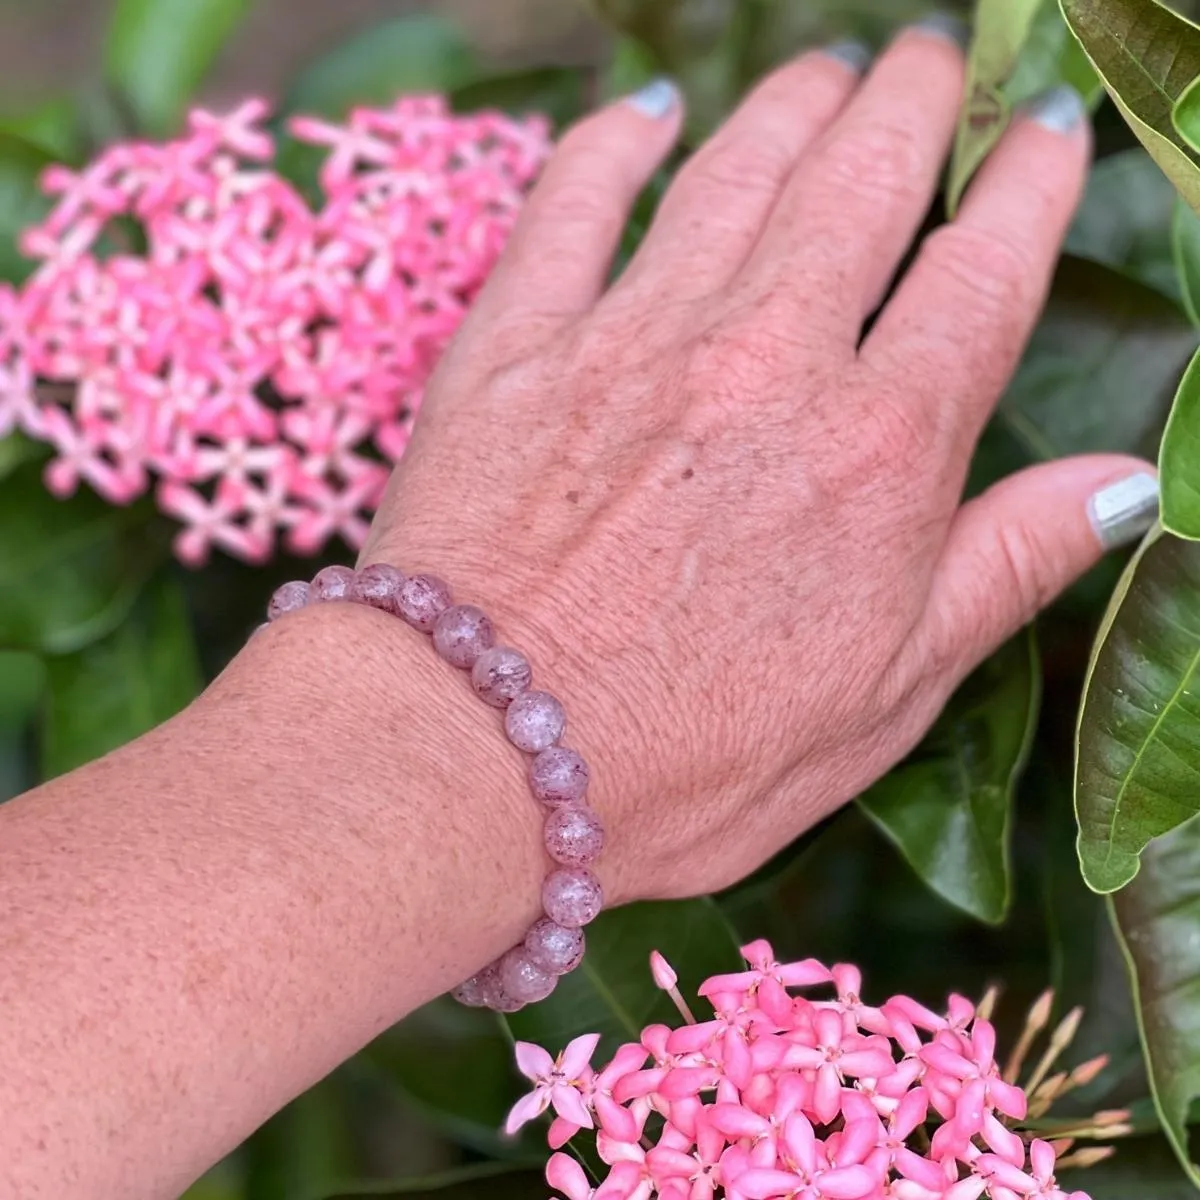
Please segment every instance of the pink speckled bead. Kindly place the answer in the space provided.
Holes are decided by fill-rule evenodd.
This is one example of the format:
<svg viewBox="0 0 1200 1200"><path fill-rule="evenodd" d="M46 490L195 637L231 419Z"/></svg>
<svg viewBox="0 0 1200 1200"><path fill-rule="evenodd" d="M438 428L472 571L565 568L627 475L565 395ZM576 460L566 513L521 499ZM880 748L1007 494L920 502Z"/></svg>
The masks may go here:
<svg viewBox="0 0 1200 1200"><path fill-rule="evenodd" d="M547 805L581 803L586 795L589 778L589 769L584 759L576 752L567 748L555 746L539 753L531 764L529 775L530 786L535 798Z"/></svg>
<svg viewBox="0 0 1200 1200"><path fill-rule="evenodd" d="M571 928L579 928L593 921L600 913L603 903L603 892L599 881L591 871L583 867L564 867L550 873L544 881L542 892L542 902L546 916L558 924Z"/></svg>
<svg viewBox="0 0 1200 1200"><path fill-rule="evenodd" d="M273 621L286 614L304 607L309 601L310 584L303 581L293 581L281 585L274 593L268 605L267 613L268 621Z"/></svg>
<svg viewBox="0 0 1200 1200"><path fill-rule="evenodd" d="M310 601L318 602L349 599L351 589L355 580L355 572L346 566L333 565L322 569L314 578L310 587Z"/></svg>
<svg viewBox="0 0 1200 1200"><path fill-rule="evenodd" d="M522 945L509 951L499 960L497 971L502 991L514 1001L523 1004L534 1003L547 997L556 988L557 976L544 970L529 959Z"/></svg>
<svg viewBox="0 0 1200 1200"><path fill-rule="evenodd" d="M507 707L520 694L528 689L532 680L532 667L524 655L510 647L496 646L482 652L472 667L472 685L477 694L488 704L498 708Z"/></svg>
<svg viewBox="0 0 1200 1200"><path fill-rule="evenodd" d="M399 589L396 602L396 611L407 623L423 632L432 633L439 616L453 603L450 586L440 579L430 575L416 575L407 578Z"/></svg>
<svg viewBox="0 0 1200 1200"><path fill-rule="evenodd" d="M563 805L550 810L544 826L544 843L551 860L566 866L588 866L599 856L604 844L604 829L598 814L585 805Z"/></svg>
<svg viewBox="0 0 1200 1200"><path fill-rule="evenodd" d="M433 643L438 654L449 664L461 669L471 669L482 653L494 646L495 634L492 622L481 609L471 605L457 605L445 609L438 618L433 629Z"/></svg>
<svg viewBox="0 0 1200 1200"><path fill-rule="evenodd" d="M514 699L507 710L505 718L506 733L510 741L521 750L532 753L544 751L555 744L564 733L566 722L566 715L562 704L551 694L540 691L526 691Z"/></svg>
<svg viewBox="0 0 1200 1200"><path fill-rule="evenodd" d="M356 601L389 613L395 613L398 593L405 580L404 574L388 564L377 563L367 566L357 573L350 591L350 598Z"/></svg>
<svg viewBox="0 0 1200 1200"><path fill-rule="evenodd" d="M482 972L472 977L452 990L451 994L454 999L465 1006L478 1008L486 1005L489 988L486 972Z"/></svg>
<svg viewBox="0 0 1200 1200"><path fill-rule="evenodd" d="M510 1013L519 1011L524 1004L507 994L500 981L499 974L499 961L490 965L478 976L481 982L485 1006L497 1012Z"/></svg>
<svg viewBox="0 0 1200 1200"><path fill-rule="evenodd" d="M575 969L583 959L585 948L585 937L581 929L564 927L544 916L532 925L524 941L524 949L529 960L543 970L555 975L563 975Z"/></svg>

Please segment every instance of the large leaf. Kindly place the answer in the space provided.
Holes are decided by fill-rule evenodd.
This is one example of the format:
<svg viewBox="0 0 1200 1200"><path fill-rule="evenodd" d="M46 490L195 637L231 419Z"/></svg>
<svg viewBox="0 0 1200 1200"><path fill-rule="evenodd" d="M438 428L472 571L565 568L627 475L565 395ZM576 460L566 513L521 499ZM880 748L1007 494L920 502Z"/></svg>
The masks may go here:
<svg viewBox="0 0 1200 1200"><path fill-rule="evenodd" d="M67 500L57 500L43 488L40 463L28 460L6 473L0 464L0 648L34 650L52 654L72 653L112 630L122 620L155 565L166 557L167 542L146 506L113 507L86 489Z"/></svg>
<svg viewBox="0 0 1200 1200"><path fill-rule="evenodd" d="M1089 108L1094 108L1105 94L1103 84L1065 22L1058 0L1041 0L1024 45L1003 90L1006 100L1014 106L1063 83L1071 86L1082 95Z"/></svg>
<svg viewBox="0 0 1200 1200"><path fill-rule="evenodd" d="M1087 1170L1069 1170L1058 1174L1058 1182L1065 1194L1080 1190L1093 1200L1195 1200L1195 1188L1181 1169L1170 1148L1161 1137L1140 1137L1118 1143L1117 1153L1113 1158Z"/></svg>
<svg viewBox="0 0 1200 1200"><path fill-rule="evenodd" d="M43 774L47 779L82 765L128 742L178 712L198 694L203 683L182 588L165 576L148 587L126 619L111 634L76 653L47 659L47 696L42 748Z"/></svg>
<svg viewBox="0 0 1200 1200"><path fill-rule="evenodd" d="M541 1171L515 1170L503 1164L487 1163L438 1176L387 1183L366 1184L339 1190L324 1200L349 1200L353 1197L373 1196L385 1200L389 1197L405 1197L409 1200L509 1200L544 1200L548 1189Z"/></svg>
<svg viewBox="0 0 1200 1200"><path fill-rule="evenodd" d="M1177 1155L1193 1182L1200 1188L1200 1174L1189 1153L1187 1131L1189 1106L1200 1094L1200 823L1194 820L1147 846L1139 876L1111 901L1114 918L1126 955L1137 1007L1147 1067L1162 1125Z"/></svg>
<svg viewBox="0 0 1200 1200"><path fill-rule="evenodd" d="M1009 121L1012 110L1002 88L1015 67L1020 52L1028 37L1042 0L977 0L974 33L970 49L965 103L959 119L947 188L947 210L953 215L969 180L1002 134Z"/></svg>
<svg viewBox="0 0 1200 1200"><path fill-rule="evenodd" d="M231 33L248 10L250 0L117 0L108 33L105 62L108 79L126 101L144 131L159 136L175 132L197 89Z"/></svg>
<svg viewBox="0 0 1200 1200"><path fill-rule="evenodd" d="M1183 306L1193 324L1200 328L1200 216L1180 200L1176 201L1171 230L1171 240L1174 265L1177 277L1177 285Z"/></svg>
<svg viewBox="0 0 1200 1200"><path fill-rule="evenodd" d="M1200 545L1157 532L1151 535L1127 568L1102 625L1086 681L1078 728L1075 800L1079 829L1078 852L1085 879L1097 891L1110 892L1126 886L1139 870L1139 856L1151 840L1174 829L1200 811L1200 696L1195 692L1200 661Z"/></svg>
<svg viewBox="0 0 1200 1200"><path fill-rule="evenodd" d="M1147 150L1192 207L1200 211L1200 159L1174 127L1173 110L1184 89L1200 74L1200 28L1153 0L1060 0L1065 17L1104 82L1109 94Z"/></svg>
<svg viewBox="0 0 1200 1200"><path fill-rule="evenodd" d="M558 129L581 116L585 105L585 75L581 69L562 67L545 67L483 78L454 89L450 97L455 110L463 112L496 109L516 115L538 113L548 116Z"/></svg>
<svg viewBox="0 0 1200 1200"><path fill-rule="evenodd" d="M604 1035L597 1062L622 1042L636 1040L646 1025L658 1022L677 1023L678 1016L669 998L652 983L648 961L652 949L663 953L679 973L681 991L692 994L708 976L735 968L739 960L732 931L711 899L671 902L641 903L605 912L587 929L587 953L579 969L562 978L551 997L506 1019L516 1038L536 1042L556 1054L571 1038L592 1031Z"/></svg>
<svg viewBox="0 0 1200 1200"><path fill-rule="evenodd" d="M1009 846L1014 787L1026 763L1038 716L1041 676L1035 640L1031 630L1012 641L975 672L951 700L941 717L914 754L860 797L859 804L928 885L949 902L985 922L1000 923L1008 911L1011 892Z"/></svg>
<svg viewBox="0 0 1200 1200"><path fill-rule="evenodd" d="M1171 533L1193 540L1200 539L1200 355L1194 357L1179 387L1163 439L1159 459L1163 526Z"/></svg>
<svg viewBox="0 0 1200 1200"><path fill-rule="evenodd" d="M21 283L34 265L19 252L18 245L19 234L27 227L39 221L49 208L49 201L41 191L39 181L42 171L54 160L49 151L18 134L0 129L0 282Z"/></svg>

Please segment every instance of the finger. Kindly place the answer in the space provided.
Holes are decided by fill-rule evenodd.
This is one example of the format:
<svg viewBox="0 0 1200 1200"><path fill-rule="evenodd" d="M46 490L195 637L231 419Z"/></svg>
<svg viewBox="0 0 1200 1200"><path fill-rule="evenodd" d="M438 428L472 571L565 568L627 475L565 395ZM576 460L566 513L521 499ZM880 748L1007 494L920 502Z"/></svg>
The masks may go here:
<svg viewBox="0 0 1200 1200"><path fill-rule="evenodd" d="M661 204L651 229L623 277L623 287L642 285L652 288L669 278L673 293L685 286L693 297L718 289L742 266L796 161L830 124L852 93L870 56L859 43L847 42L799 58L767 76L680 172Z"/></svg>
<svg viewBox="0 0 1200 1200"><path fill-rule="evenodd" d="M502 257L475 306L486 314L526 315L568 319L589 310L603 290L623 230L636 199L674 144L680 128L682 108L678 91L669 81L658 80L631 96L584 119L565 134L528 199Z"/></svg>
<svg viewBox="0 0 1200 1200"><path fill-rule="evenodd" d="M961 105L965 66L955 23L942 16L906 30L878 61L855 96L812 152L804 157L790 177L745 272L787 298L798 289L820 288L822 305L857 341L862 320L877 303L931 204Z"/></svg>
<svg viewBox="0 0 1200 1200"><path fill-rule="evenodd" d="M971 445L1012 374L1043 305L1064 238L1084 186L1090 147L1085 107L1077 92L1063 87L1033 103L1009 131L972 186L956 220L929 235L909 273L861 348L862 361L885 375L903 363L922 362L930 377L928 418L943 422L960 449Z"/></svg>
<svg viewBox="0 0 1200 1200"><path fill-rule="evenodd" d="M935 570L927 614L914 642L931 661L950 664L959 679L1035 616L1109 550L1136 540L1150 528L1158 513L1158 485L1151 467L1135 459L1109 455L1092 455L1041 464L1011 476L964 505L953 522L943 554Z"/></svg>

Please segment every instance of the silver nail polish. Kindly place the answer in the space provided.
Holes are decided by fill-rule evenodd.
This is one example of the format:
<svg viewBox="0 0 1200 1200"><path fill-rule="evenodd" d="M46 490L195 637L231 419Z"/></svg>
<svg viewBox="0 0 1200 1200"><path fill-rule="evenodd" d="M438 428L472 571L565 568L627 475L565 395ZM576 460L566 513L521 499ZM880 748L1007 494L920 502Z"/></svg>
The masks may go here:
<svg viewBox="0 0 1200 1200"><path fill-rule="evenodd" d="M677 87L671 80L659 77L625 99L627 104L644 116L656 120L665 116L679 103L679 93Z"/></svg>
<svg viewBox="0 0 1200 1200"><path fill-rule="evenodd" d="M955 14L946 12L935 12L915 23L912 27L923 32L942 37L952 42L965 51L971 42L971 32L968 23Z"/></svg>
<svg viewBox="0 0 1200 1200"><path fill-rule="evenodd" d="M836 42L823 48L822 53L841 62L857 74L864 73L872 61L872 52L866 44L858 40L849 39Z"/></svg>
<svg viewBox="0 0 1200 1200"><path fill-rule="evenodd" d="M1153 525L1159 514L1159 486L1157 478L1148 472L1142 472L1107 486L1096 493L1088 503L1088 513L1092 526L1105 549L1115 549L1140 539Z"/></svg>
<svg viewBox="0 0 1200 1200"><path fill-rule="evenodd" d="M1052 132L1063 134L1071 133L1082 125L1087 115L1086 105L1082 96L1071 85L1061 85L1033 98L1023 106L1023 111L1033 120Z"/></svg>

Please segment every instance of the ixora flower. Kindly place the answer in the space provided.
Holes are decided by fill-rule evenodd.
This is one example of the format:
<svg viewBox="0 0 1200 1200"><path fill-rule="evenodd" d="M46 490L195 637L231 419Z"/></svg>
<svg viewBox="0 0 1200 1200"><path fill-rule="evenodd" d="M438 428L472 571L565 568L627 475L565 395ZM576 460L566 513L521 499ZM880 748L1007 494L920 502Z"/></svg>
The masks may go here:
<svg viewBox="0 0 1200 1200"><path fill-rule="evenodd" d="M181 560L199 565L214 546L253 562L271 556L281 535L293 553L313 554L335 535L359 547L392 463L403 454L427 378L507 240L526 190L549 153L548 125L538 118L515 121L496 113L455 116L440 97L407 97L386 110L356 109L343 126L303 117L289 123L292 137L327 149L320 179L325 201L315 212L273 165L275 142L261 127L269 106L253 99L226 117L194 111L185 137L165 144L123 143L111 146L81 172L52 167L42 183L58 201L44 223L25 232L21 248L40 264L22 290L0 288L0 436L15 429L55 447L46 486L63 496L83 482L115 504L126 504L154 486L159 507L184 525L175 547Z"/></svg>
<svg viewBox="0 0 1200 1200"><path fill-rule="evenodd" d="M553 1106L549 1143L555 1151L583 1130L594 1131L599 1159L610 1169L595 1181L570 1154L553 1153L545 1172L548 1183L571 1200L978 1200L1087 1200L1086 1193L1060 1189L1055 1171L1092 1165L1112 1153L1111 1146L1072 1149L1079 1139L1113 1139L1129 1132L1126 1112L1111 1112L1057 1125L1050 1141L1035 1130L1054 1100L1095 1078L1107 1060L1096 1058L1069 1071L1051 1072L1077 1030L1080 1013L1074 1011L1051 1033L1047 1048L1022 1084L1018 1082L1031 1049L1048 1026L1054 996L1047 992L1031 1010L1024 1032L1002 1070L995 1058L995 1031L989 1019L995 992L978 1005L954 995L944 1016L902 996L874 1009L861 1003L861 973L852 966L777 962L769 944L760 940L742 948L750 970L711 978L698 989L714 1006L714 1019L697 1021L677 988L677 974L657 951L651 957L651 975L681 1011L681 1027L651 1026L598 1070L590 1066L600 1035L578 1036L557 1059L531 1043L516 1044L517 1065L536 1087L514 1105L506 1128L511 1134ZM836 994L811 998L795 992L826 986Z"/></svg>

